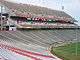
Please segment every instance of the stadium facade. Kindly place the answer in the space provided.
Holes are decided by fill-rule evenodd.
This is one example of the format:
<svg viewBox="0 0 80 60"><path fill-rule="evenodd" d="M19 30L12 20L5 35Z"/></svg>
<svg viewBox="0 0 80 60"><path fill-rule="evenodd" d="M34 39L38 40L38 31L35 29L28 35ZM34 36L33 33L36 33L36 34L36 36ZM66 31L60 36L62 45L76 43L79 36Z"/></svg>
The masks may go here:
<svg viewBox="0 0 80 60"><path fill-rule="evenodd" d="M0 28L2 29L0 33L0 50L1 58L3 58L9 60L19 60L17 59L24 60L62 60L62 59L55 56L51 54L49 50L51 49L49 47L52 45L56 45L58 44L59 46L59 43L56 44L55 42L65 42L62 44L68 43L76 41L76 37L78 40L80 40L80 28L76 23L75 25L76 20L63 11L54 10L49 8L37 6L32 5L28 4L20 3L9 2L11 1L0 0L0 4L2 8L4 8L0 10L2 11L0 15L1 15L1 17ZM3 31L3 27L4 28L5 28L4 30L17 30L15 31ZM6 13L3 13L3 10L4 9L6 9ZM77 32L77 36L76 36L76 32Z"/></svg>

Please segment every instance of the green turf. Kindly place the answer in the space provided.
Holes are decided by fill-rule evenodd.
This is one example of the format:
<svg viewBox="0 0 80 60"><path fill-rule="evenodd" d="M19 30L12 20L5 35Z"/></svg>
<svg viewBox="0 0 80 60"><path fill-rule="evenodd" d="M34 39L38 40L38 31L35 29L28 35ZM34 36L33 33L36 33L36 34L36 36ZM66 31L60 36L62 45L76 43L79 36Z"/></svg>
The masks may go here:
<svg viewBox="0 0 80 60"><path fill-rule="evenodd" d="M80 60L80 42L77 42L77 57L76 54L76 43L64 44L66 45L56 47L52 47L51 50L52 52L60 57L64 58L65 60ZM65 59L65 58L66 58L67 59Z"/></svg>

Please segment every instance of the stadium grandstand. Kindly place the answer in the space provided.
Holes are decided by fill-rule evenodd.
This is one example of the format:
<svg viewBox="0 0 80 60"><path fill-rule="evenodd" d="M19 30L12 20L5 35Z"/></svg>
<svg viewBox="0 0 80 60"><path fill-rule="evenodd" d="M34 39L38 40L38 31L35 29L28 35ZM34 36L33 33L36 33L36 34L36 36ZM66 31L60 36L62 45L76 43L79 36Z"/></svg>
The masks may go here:
<svg viewBox="0 0 80 60"><path fill-rule="evenodd" d="M50 50L50 46L52 45L56 46L54 45L58 45L60 44L55 42L65 42L61 45L68 43L77 41L76 40L76 31L77 33L77 39L80 40L80 27L76 24L74 23L77 22L74 18L70 16L66 13L63 11L54 10L49 8L37 6L32 5L28 4L20 3L16 3L4 0L0 0L1 11L0 16L0 59L5 60L62 60L62 59L52 54L51 54ZM6 13L4 12L3 11L5 7Z"/></svg>

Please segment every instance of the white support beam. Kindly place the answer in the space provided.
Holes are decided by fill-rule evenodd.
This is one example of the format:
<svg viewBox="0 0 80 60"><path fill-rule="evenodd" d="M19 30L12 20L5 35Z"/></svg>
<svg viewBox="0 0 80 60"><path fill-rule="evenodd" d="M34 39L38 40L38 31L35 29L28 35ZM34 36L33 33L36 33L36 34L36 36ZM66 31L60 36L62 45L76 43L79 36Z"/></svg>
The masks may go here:
<svg viewBox="0 0 80 60"><path fill-rule="evenodd" d="M2 20L3 8L3 6L1 6L1 31L3 28L2 24L3 26L3 20L2 22L3 18Z"/></svg>

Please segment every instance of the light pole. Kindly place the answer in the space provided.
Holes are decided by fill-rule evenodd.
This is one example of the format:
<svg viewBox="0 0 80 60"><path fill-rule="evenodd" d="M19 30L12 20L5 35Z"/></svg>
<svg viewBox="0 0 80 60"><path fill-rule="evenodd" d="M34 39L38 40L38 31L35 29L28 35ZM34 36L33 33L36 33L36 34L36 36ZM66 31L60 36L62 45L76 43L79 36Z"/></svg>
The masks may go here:
<svg viewBox="0 0 80 60"><path fill-rule="evenodd" d="M78 56L78 46L77 48L78 44L77 41L78 43L77 34L78 33L77 30L78 26L76 24L76 56Z"/></svg>

